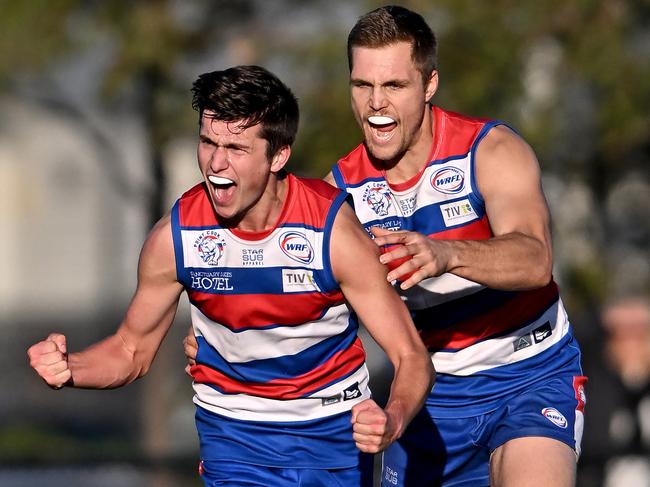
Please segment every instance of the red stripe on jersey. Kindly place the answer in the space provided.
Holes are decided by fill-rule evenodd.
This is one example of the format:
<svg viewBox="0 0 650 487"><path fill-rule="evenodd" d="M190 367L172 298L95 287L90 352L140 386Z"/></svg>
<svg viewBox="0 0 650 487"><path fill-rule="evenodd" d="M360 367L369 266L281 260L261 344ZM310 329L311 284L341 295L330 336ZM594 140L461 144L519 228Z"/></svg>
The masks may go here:
<svg viewBox="0 0 650 487"><path fill-rule="evenodd" d="M480 118L469 117L461 114L444 110L435 106L431 108L434 118L432 152L427 163L467 154L479 133L488 120ZM345 183L349 185L357 185L369 179L385 179L385 174L379 169L372 165L364 146L362 143L337 162ZM390 186L399 191L410 187L420 178L416 176L405 183ZM454 137L448 137L453 130Z"/></svg>
<svg viewBox="0 0 650 487"><path fill-rule="evenodd" d="M429 350L451 349L462 349L489 337L499 335L520 325L524 326L535 319L558 299L559 291L554 281L542 288L519 293L511 300L494 310L486 312L475 318L458 323L447 329L434 329L423 331L420 336Z"/></svg>
<svg viewBox="0 0 650 487"><path fill-rule="evenodd" d="M179 218L181 226L187 226L194 222L199 222L205 226L217 224L216 216L204 182L193 187L185 193L183 195L179 203Z"/></svg>
<svg viewBox="0 0 650 487"><path fill-rule="evenodd" d="M353 372L364 364L365 354L361 341L358 337L353 344L345 350L337 353L324 363L305 374L292 378L286 378L274 380L264 383L239 382L216 370L204 365L192 365L190 372L196 383L213 384L225 393L232 394L242 393L255 396L281 400L295 399L303 397Z"/></svg>
<svg viewBox="0 0 650 487"><path fill-rule="evenodd" d="M487 240L493 236L488 222L487 215L484 215L480 220L476 220L469 224L460 227L442 231L428 236L430 238L440 240Z"/></svg>
<svg viewBox="0 0 650 487"><path fill-rule="evenodd" d="M328 293L274 294L263 294L229 295L210 294L188 290L188 295L192 303L208 318L232 330L266 327L270 325L295 325L319 319L327 309L343 302L343 296L340 290ZM292 318L297 318L298 322L286 322Z"/></svg>

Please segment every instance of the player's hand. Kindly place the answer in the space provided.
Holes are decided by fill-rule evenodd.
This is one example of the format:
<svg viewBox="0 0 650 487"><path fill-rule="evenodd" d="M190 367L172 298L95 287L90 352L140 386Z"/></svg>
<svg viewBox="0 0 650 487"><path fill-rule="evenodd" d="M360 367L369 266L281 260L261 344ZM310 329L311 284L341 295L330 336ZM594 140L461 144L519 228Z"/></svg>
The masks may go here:
<svg viewBox="0 0 650 487"><path fill-rule="evenodd" d="M380 261L388 267L389 271L387 278L390 282L397 280L401 281L400 287L405 290L415 285L426 278L439 276L447 271L447 266L450 259L449 248L444 241L437 241L417 232L405 231L391 231L378 227L370 227L371 232L375 236L374 241L383 250Z"/></svg>
<svg viewBox="0 0 650 487"><path fill-rule="evenodd" d="M198 343L194 334L192 326L190 326L188 330L188 334L184 337L183 342L184 352L187 359L188 363L185 368L186 373L191 376L190 370L191 366L196 365L196 358L198 351Z"/></svg>
<svg viewBox="0 0 650 487"><path fill-rule="evenodd" d="M46 339L35 344L29 348L27 352L30 365L49 386L55 389L59 389L71 380L71 372L68 366L66 339L64 335L56 333L52 333Z"/></svg>
<svg viewBox="0 0 650 487"><path fill-rule="evenodd" d="M382 451L388 447L397 437L397 432L394 424L389 415L371 399L368 399L355 405L352 409L353 438L358 449L363 452L370 453L377 453Z"/></svg>

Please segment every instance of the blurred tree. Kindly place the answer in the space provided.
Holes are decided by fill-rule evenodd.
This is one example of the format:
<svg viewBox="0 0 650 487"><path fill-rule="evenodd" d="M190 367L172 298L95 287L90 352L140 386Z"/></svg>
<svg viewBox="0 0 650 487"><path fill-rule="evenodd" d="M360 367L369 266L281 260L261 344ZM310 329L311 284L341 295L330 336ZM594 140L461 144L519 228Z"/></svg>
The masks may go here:
<svg viewBox="0 0 650 487"><path fill-rule="evenodd" d="M195 132L196 116L189 107L189 88L194 68L216 69L218 63L260 63L278 73L299 95L302 113L301 127L291 164L296 172L317 177L325 174L333 163L361 140L350 110L345 39L357 16L386 2L373 1L225 0L141 0L84 0L30 1L0 0L0 89L6 89L54 68L59 61L104 48L110 51L110 62L105 66L98 96L108 109L127 108L140 114L146 129L152 179L148 194L151 224L161 216L166 182L162 162L164 148L176 135ZM441 85L434 101L448 109L479 116L502 118L520 131L536 150L544 171L564 180L576 178L595 190L592 218L606 223L602 204L614 185L631 171L648 181L650 150L650 3L646 0L550 0L543 2L448 0L405 0L399 3L421 12L436 32L440 45L439 65ZM576 302L592 303L605 293L607 243L602 241L599 254L585 264L568 264L566 287L575 289ZM636 245L643 245L644 232L609 231L604 235L632 234ZM150 443L159 428L151 410ZM642 211L628 225L642 225ZM115 178L116 184L124 184L125 178ZM148 381L155 388L159 380Z"/></svg>

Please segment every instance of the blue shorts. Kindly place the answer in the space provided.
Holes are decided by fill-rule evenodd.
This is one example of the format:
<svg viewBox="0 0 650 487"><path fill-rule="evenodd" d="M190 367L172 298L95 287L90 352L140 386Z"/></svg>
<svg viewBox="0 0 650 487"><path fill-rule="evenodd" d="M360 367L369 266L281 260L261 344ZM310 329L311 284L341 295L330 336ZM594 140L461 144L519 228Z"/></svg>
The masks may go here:
<svg viewBox="0 0 650 487"><path fill-rule="evenodd" d="M373 455L359 453L359 466L350 468L330 469L289 468L271 467L236 462L210 461L202 461L199 468L199 472L206 487L317 487L373 487Z"/></svg>
<svg viewBox="0 0 650 487"><path fill-rule="evenodd" d="M535 385L522 393L507 398L493 411L477 416L458 418L433 418L425 407L412 422L403 436L383 454L381 487L432 487L489 486L489 456L497 448L512 439L530 436L538 436L556 439L568 445L579 454L583 427L584 391L585 376L567 376L553 378Z"/></svg>

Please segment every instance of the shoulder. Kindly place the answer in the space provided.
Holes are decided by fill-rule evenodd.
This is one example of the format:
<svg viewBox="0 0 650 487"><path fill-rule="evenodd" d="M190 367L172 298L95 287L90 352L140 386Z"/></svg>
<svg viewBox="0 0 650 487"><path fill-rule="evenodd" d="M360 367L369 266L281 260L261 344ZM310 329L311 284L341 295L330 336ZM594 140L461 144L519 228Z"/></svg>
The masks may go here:
<svg viewBox="0 0 650 487"><path fill-rule="evenodd" d="M336 198L341 191L337 188L333 186L330 182L322 179L308 178L297 178L298 182L308 191L310 191L316 194L327 198L332 199Z"/></svg>
<svg viewBox="0 0 650 487"><path fill-rule="evenodd" d="M476 152L476 158L477 176L481 179L488 177L507 177L510 172L516 175L523 171L535 174L539 172L539 164L532 148L521 136L505 125L499 125L492 128L478 145Z"/></svg>

